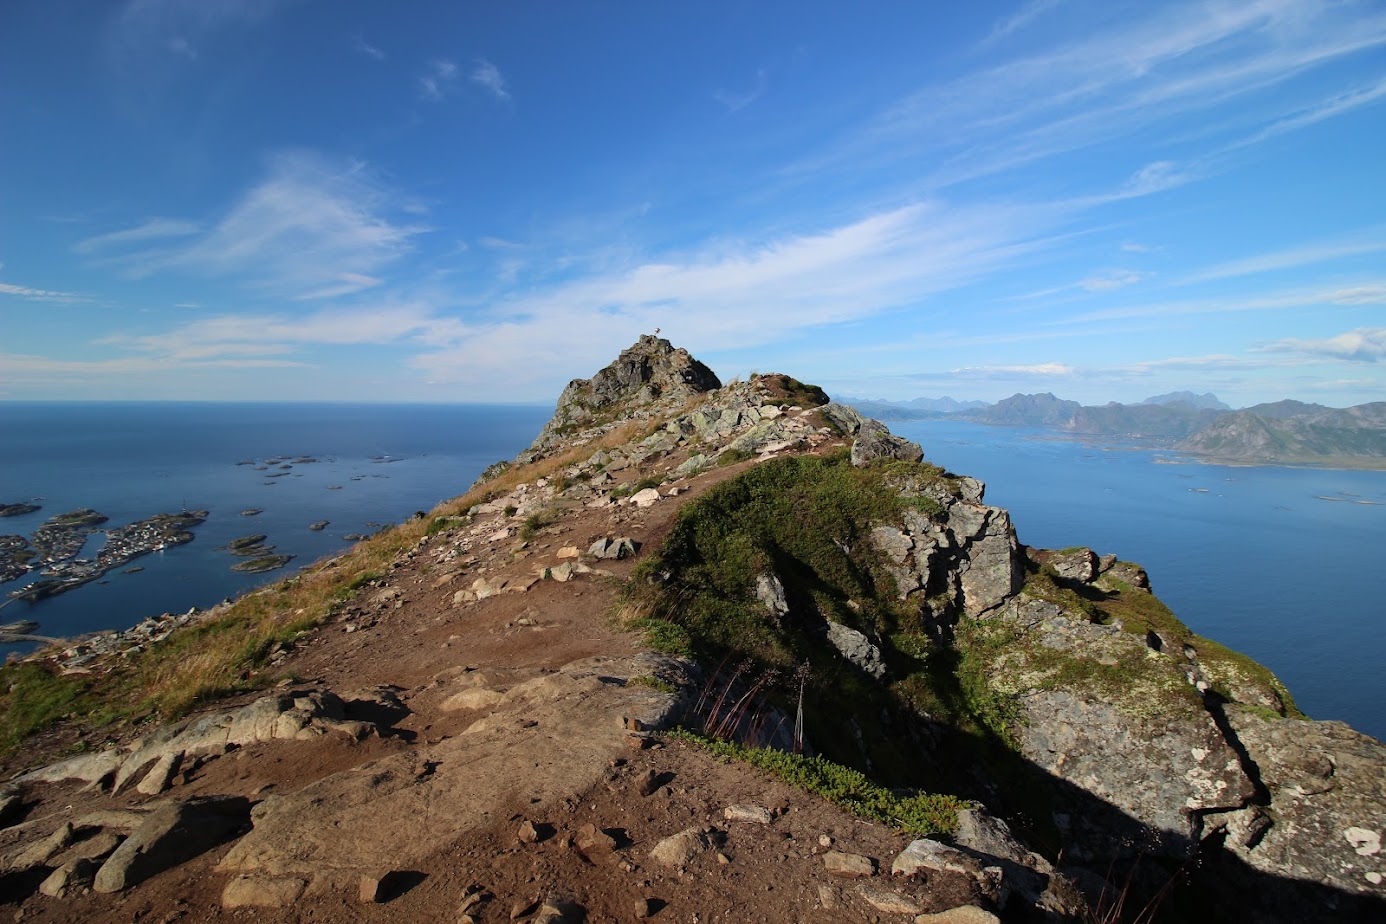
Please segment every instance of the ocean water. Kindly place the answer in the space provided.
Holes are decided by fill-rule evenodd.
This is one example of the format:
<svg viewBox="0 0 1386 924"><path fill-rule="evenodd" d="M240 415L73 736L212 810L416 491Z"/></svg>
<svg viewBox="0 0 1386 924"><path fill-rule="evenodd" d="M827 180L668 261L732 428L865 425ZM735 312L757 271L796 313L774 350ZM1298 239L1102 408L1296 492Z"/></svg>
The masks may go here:
<svg viewBox="0 0 1386 924"><path fill-rule="evenodd" d="M345 535L370 533L466 491L489 463L514 456L531 442L553 409L529 406L161 403L0 403L0 503L41 503L38 513L0 519L0 534L30 535L47 517L86 506L107 515L110 528L164 512L202 509L211 513L191 542L142 556L126 567L143 567L137 574L115 568L102 580L38 602L16 600L0 608L0 623L37 620L40 634L67 637L99 629L128 627L147 616L202 607L292 574L296 568L339 552L351 544ZM259 575L230 571L239 560L223 548L233 538L264 533L277 552L296 556L284 569ZM239 463L286 456L292 468L259 470ZM39 577L35 572L0 586L0 598ZM98 533L82 551L91 558L102 541ZM309 523L329 520L322 532L309 531ZM259 515L241 516L241 511L262 507ZM293 465L302 456L318 461Z"/></svg>
<svg viewBox="0 0 1386 924"><path fill-rule="evenodd" d="M1342 720L1378 738L1386 739L1386 598L1380 586L1386 574L1386 472L1216 466L1137 445L1102 445L1059 438L1050 430L996 427L946 420L891 424L893 431L921 443L928 461L986 482L986 502L1009 509L1021 542L1046 549L1082 545L1144 565L1157 595L1194 631L1247 654L1271 668L1288 687L1302 710L1313 718Z"/></svg>

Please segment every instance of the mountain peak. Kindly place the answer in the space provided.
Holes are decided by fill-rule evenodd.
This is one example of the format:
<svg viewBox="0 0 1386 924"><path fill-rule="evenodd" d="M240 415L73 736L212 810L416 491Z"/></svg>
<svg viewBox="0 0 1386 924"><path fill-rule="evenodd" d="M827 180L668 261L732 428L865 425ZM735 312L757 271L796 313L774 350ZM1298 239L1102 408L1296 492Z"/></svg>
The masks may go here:
<svg viewBox="0 0 1386 924"><path fill-rule="evenodd" d="M713 371L682 348L675 348L667 339L645 334L590 379L573 379L562 392L554 414L525 455L532 456L542 455L578 430L594 425L599 420L658 403L678 402L720 388L722 383Z"/></svg>

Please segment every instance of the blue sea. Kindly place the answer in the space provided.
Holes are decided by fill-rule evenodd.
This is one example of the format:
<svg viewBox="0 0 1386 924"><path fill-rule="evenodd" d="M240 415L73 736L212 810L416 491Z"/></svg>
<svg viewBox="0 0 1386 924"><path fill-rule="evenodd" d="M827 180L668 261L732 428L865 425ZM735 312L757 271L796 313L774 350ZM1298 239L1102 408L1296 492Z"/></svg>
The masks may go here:
<svg viewBox="0 0 1386 924"><path fill-rule="evenodd" d="M1144 565L1157 595L1194 631L1250 655L1272 669L1290 689L1301 709L1313 718L1342 720L1378 738L1386 739L1386 600L1381 584L1386 575L1386 472L1209 465L1137 444L1098 444L1062 438L1050 430L998 427L942 420L890 424L893 431L921 443L928 461L986 482L986 502L1009 509L1021 542L1046 549L1082 545Z"/></svg>
<svg viewBox="0 0 1386 924"><path fill-rule="evenodd" d="M103 580L36 603L17 601L0 609L0 623L34 619L43 634L61 636L132 625L146 616L209 606L350 546L345 536L372 532L464 492L490 462L513 457L531 442L553 409L527 406L165 403L0 403L0 503L42 503L40 512L0 520L0 534L31 534L48 516L86 506L107 514L109 527L184 508L211 512L190 543L138 558L139 573L112 570ZM1145 565L1157 593L1193 630L1249 654L1272 668L1290 688L1302 709L1315 718L1339 719L1386 739L1386 606L1379 588L1386 535L1386 473L1204 465L1140 445L1104 446L1057 438L1051 431L995 427L946 420L891 424L894 431L921 442L930 461L986 481L988 502L1010 509L1022 543L1049 548L1083 545ZM264 533L276 551L296 556L287 568L259 576L232 572L229 540ZM0 597L33 578L0 585ZM331 521L320 533L307 528L319 520ZM100 533L83 552L95 554Z"/></svg>
<svg viewBox="0 0 1386 924"><path fill-rule="evenodd" d="M110 528L168 511L208 510L208 520L193 529L194 541L142 556L129 564L143 571L112 570L102 580L38 602L14 601L0 609L0 624L21 620L38 621L40 634L67 637L99 629L128 627L147 616L207 606L292 573L299 567L332 555L353 544L346 535L365 535L465 492L489 463L514 457L532 441L553 408L485 405L372 405L268 403L0 403L0 503L33 502L43 507L36 513L0 519L0 534L31 534L49 516L87 506L108 516ZM260 575L232 572L237 559L223 548L234 538L262 533L278 552L295 556L285 569ZM13 590L39 578L35 572L0 586L0 602ZM98 532L82 552L92 558L103 539ZM322 531L309 531L309 524L330 521ZM287 460L257 471L256 466L280 458ZM251 517L240 514L255 507L264 511Z"/></svg>

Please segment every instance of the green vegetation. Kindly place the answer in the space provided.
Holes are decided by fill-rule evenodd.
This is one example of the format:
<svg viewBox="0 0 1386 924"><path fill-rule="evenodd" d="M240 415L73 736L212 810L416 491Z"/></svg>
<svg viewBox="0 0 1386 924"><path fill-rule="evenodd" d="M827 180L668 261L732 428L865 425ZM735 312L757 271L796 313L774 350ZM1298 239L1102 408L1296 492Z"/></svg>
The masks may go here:
<svg viewBox="0 0 1386 924"><path fill-rule="evenodd" d="M690 656L693 652L692 638L688 631L674 622L664 619L648 617L626 622L626 628L643 633L645 643L655 651L674 656Z"/></svg>
<svg viewBox="0 0 1386 924"><path fill-rule="evenodd" d="M527 516L520 527L519 538L526 542L532 541L544 527L551 525L557 519L554 511L550 509L545 509Z"/></svg>
<svg viewBox="0 0 1386 924"><path fill-rule="evenodd" d="M794 405L806 408L816 407L829 403L830 399L826 392L819 386L805 383L783 374L771 374L759 377L761 382L769 388L770 397L765 403Z"/></svg>
<svg viewBox="0 0 1386 924"><path fill-rule="evenodd" d="M721 453L716 459L715 464L720 467L736 464L750 459L754 457L752 453L742 449L730 448Z"/></svg>
<svg viewBox="0 0 1386 924"><path fill-rule="evenodd" d="M880 631L894 628L895 618L883 600L891 586L868 543L861 540L875 524L899 518L903 501L886 483L880 471L852 467L845 452L823 457L794 457L772 460L712 489L696 502L684 506L663 548L640 566L628 594L647 614L684 626L701 654L745 653L769 663L785 665L801 661L801 645L790 635L775 630L755 596L755 577L773 569L787 585L808 596L798 607L842 623ZM675 576L668 585L649 583L649 576L666 571Z"/></svg>
<svg viewBox="0 0 1386 924"><path fill-rule="evenodd" d="M678 692L678 687L673 684L652 675L640 675L628 679L625 685L647 687L663 693L673 694Z"/></svg>
<svg viewBox="0 0 1386 924"><path fill-rule="evenodd" d="M967 802L950 795L925 793L900 796L868 779L863 773L819 756L809 757L766 748L751 748L725 741L716 740L685 731L679 731L674 736L704 749L722 760L740 760L767 772L792 786L818 795L858 816L890 824L901 832L913 836L950 835L956 831L958 811L970 806Z"/></svg>
<svg viewBox="0 0 1386 924"><path fill-rule="evenodd" d="M845 451L823 456L799 456L770 460L714 487L682 509L662 548L640 564L626 588L621 621L644 632L652 646L695 656L706 665L751 663L740 674L745 685L757 685L756 697L788 714L797 706L798 684L763 682L775 670L781 678L807 661L812 672L803 697L810 738L821 753L843 764L866 767L883 783L938 788L928 774L951 774L947 768L922 768L910 736L921 722L975 731L986 727L972 716L954 673L955 654L946 642L934 643L920 601L898 602L895 584L868 537L874 526L900 522L908 511L932 512L917 494L901 493L901 484L942 495L952 490L941 470L929 465L896 462L857 469ZM891 673L906 680L888 688L847 663L823 637L824 619L853 627L878 640ZM772 572L783 581L790 615L776 620L756 596L756 577ZM709 683L719 688L728 681L719 677Z"/></svg>
<svg viewBox="0 0 1386 924"><path fill-rule="evenodd" d="M91 713L93 704L88 694L91 683L89 675L58 675L37 664L18 664L4 668L4 680L8 689L0 699L5 706L0 711L0 751L7 752L29 735L71 714Z"/></svg>

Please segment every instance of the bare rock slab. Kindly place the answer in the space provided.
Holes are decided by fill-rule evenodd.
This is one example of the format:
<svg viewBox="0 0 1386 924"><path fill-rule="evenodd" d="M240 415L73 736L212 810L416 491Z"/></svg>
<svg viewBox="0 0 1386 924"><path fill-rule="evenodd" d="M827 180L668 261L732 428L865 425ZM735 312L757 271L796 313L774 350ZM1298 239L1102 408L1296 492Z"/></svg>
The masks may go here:
<svg viewBox="0 0 1386 924"><path fill-rule="evenodd" d="M938 873L946 872L980 876L982 869L977 860L961 851L930 839L925 838L913 841L892 862L892 873L896 875L913 875L922 871Z"/></svg>
<svg viewBox="0 0 1386 924"><path fill-rule="evenodd" d="M236 876L229 881L223 891L221 899L222 906L227 909L246 908L278 908L287 907L299 899L306 887L306 881L295 878L279 878L256 876Z"/></svg>
<svg viewBox="0 0 1386 924"><path fill-rule="evenodd" d="M238 797L211 797L168 802L153 810L99 869L93 883L94 891L106 893L119 892L159 872L177 865L236 835L250 820L250 806L248 800Z"/></svg>
<svg viewBox="0 0 1386 924"><path fill-rule="evenodd" d="M979 907L970 905L962 905L940 913L928 914L920 914L915 917L915 924L1001 924L1000 919L993 914Z"/></svg>

